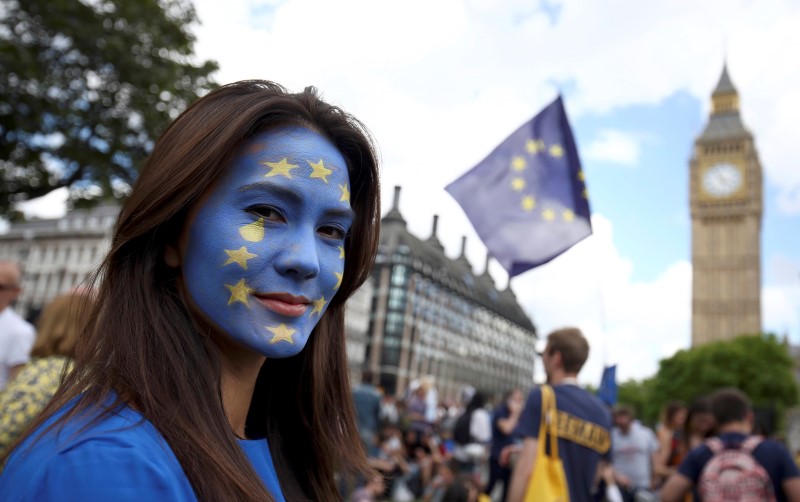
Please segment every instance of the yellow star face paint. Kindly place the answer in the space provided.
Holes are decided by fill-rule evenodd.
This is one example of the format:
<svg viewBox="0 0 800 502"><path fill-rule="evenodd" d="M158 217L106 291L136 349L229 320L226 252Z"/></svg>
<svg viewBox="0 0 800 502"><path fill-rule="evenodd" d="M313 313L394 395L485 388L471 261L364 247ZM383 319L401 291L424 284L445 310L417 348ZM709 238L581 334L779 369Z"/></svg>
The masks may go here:
<svg viewBox="0 0 800 502"><path fill-rule="evenodd" d="M326 138L305 128L287 127L261 133L245 143L224 174L192 213L181 243L182 275L196 311L220 331L244 346L269 357L290 357L300 352L341 284L344 268L345 238L354 218L349 202L349 178L344 157Z"/></svg>

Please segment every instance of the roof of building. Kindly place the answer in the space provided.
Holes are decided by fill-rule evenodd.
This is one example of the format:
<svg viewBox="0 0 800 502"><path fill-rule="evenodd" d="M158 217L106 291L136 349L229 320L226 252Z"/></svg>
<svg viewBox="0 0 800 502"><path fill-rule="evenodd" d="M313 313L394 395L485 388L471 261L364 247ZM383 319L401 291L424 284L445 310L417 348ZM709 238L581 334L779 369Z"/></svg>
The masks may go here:
<svg viewBox="0 0 800 502"><path fill-rule="evenodd" d="M392 208L382 219L379 253L389 257L396 253L409 255L412 263L423 275L428 276L464 297L509 320L522 328L536 333L534 325L518 303L515 294L509 285L504 291L498 291L491 277L486 270L477 276L465 255L465 241L462 241L462 248L460 256L454 259L447 256L442 245L437 236L438 217L434 215L434 223L431 236L424 240L419 238L408 231L405 220L399 210L399 197L400 187L395 187L395 196Z"/></svg>
<svg viewBox="0 0 800 502"><path fill-rule="evenodd" d="M713 142L732 139L747 138L751 137L751 134L744 125L741 119L738 109L731 110L719 111L711 114L708 122L702 133L697 140L701 142ZM724 64L721 76L717 85L711 96L713 97L722 94L733 93L737 92L728 73L727 64Z"/></svg>
<svg viewBox="0 0 800 502"><path fill-rule="evenodd" d="M35 218L12 224L5 234L0 235L0 240L30 239L40 237L55 237L104 236L110 233L115 223L120 209L119 205L102 204L88 209L78 209L68 212L65 216L58 218L39 219Z"/></svg>
<svg viewBox="0 0 800 502"><path fill-rule="evenodd" d="M732 82L728 73L727 65L725 62L723 69L720 79L712 95L716 95L724 93L737 92L735 87Z"/></svg>

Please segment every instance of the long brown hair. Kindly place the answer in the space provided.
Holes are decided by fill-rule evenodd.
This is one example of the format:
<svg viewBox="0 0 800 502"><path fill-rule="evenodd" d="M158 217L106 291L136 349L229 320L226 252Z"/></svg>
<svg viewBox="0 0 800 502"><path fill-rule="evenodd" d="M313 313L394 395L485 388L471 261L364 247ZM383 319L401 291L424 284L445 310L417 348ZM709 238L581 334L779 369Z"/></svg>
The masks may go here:
<svg viewBox="0 0 800 502"><path fill-rule="evenodd" d="M131 405L153 424L166 439L200 500L241 501L272 500L237 443L222 407L219 352L207 328L198 328L181 296L177 274L164 263L164 247L174 243L193 205L223 172L244 140L261 131L284 125L301 125L325 134L347 160L351 186L351 204L357 215L345 244L347 258L342 283L303 351L293 358L267 360L260 371L247 420L247 433L267 436L286 500L338 500L334 473L371 473L360 443L354 419L345 347L344 301L368 278L377 248L380 212L377 156L373 142L364 126L349 114L322 101L313 87L293 95L277 84L264 81L244 81L221 87L195 102L169 126L157 142L119 216L109 253L97 274L103 279L97 297L96 320L78 343L76 367L34 427L78 395L78 402L57 424L116 395L116 406Z"/></svg>

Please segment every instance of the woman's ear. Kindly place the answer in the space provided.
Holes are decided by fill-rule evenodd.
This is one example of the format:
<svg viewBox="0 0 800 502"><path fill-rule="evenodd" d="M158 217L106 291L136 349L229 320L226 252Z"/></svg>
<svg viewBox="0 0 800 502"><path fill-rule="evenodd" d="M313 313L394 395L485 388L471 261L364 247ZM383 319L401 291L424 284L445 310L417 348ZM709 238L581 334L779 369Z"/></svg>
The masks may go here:
<svg viewBox="0 0 800 502"><path fill-rule="evenodd" d="M179 253L176 245L168 244L164 249L164 261L167 266L173 268L179 268L180 264Z"/></svg>

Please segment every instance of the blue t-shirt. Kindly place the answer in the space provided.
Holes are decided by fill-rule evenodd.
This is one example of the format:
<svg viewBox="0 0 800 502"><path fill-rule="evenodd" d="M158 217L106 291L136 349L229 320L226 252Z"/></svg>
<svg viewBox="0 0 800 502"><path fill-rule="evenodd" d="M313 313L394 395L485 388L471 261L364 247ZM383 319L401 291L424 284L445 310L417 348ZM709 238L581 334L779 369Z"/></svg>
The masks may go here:
<svg viewBox="0 0 800 502"><path fill-rule="evenodd" d="M492 431L491 454L492 457L498 458L503 448L512 444L514 440L513 430L511 434L506 434L500 429L498 424L499 420L504 420L510 418L510 411L506 402L502 402L495 410L492 416Z"/></svg>
<svg viewBox="0 0 800 502"><path fill-rule="evenodd" d="M783 481L789 478L800 476L800 471L786 448L775 440L765 439L752 452L753 458L766 470L772 481L777 502L785 502L787 498L782 486ZM695 486L695 500L702 500L697 493L696 488L703 469L707 463L713 456L711 449L706 444L701 444L690 451L678 468L678 472L691 480ZM726 447L738 447L749 437L743 433L730 432L721 434L719 438Z"/></svg>
<svg viewBox="0 0 800 502"><path fill-rule="evenodd" d="M71 403L59 411L14 450L0 476L0 499L7 502L40 501L155 501L165 500L182 502L197 501L194 491L177 459L165 440L152 424L131 408L125 407L88 428L82 429L98 412L87 412L64 423L62 428L56 427L34 442L42 430L71 408ZM266 440L240 440L239 444L268 490L278 502L285 502L274 467Z"/></svg>
<svg viewBox="0 0 800 502"><path fill-rule="evenodd" d="M575 385L564 384L553 386L556 395L558 441L559 455L563 463L569 487L570 500L576 502L593 500L592 491L598 464L601 457L610 460L610 439L611 415L608 407L592 394ZM538 438L541 419L541 390L537 388L530 393L514 434L523 437Z"/></svg>

